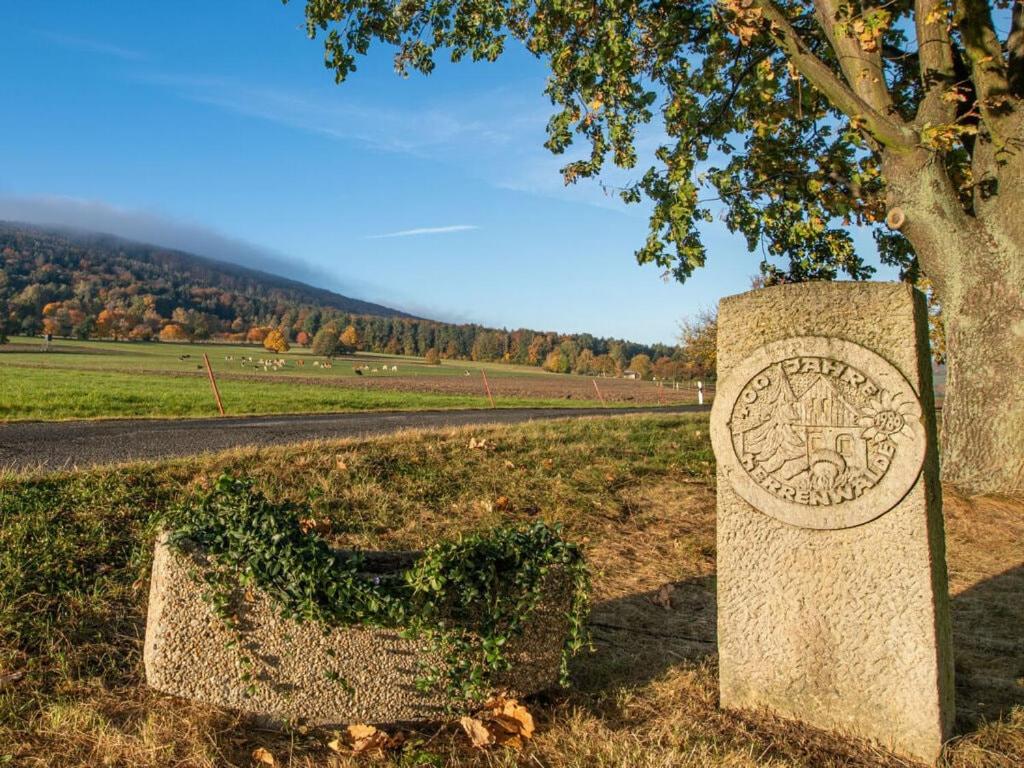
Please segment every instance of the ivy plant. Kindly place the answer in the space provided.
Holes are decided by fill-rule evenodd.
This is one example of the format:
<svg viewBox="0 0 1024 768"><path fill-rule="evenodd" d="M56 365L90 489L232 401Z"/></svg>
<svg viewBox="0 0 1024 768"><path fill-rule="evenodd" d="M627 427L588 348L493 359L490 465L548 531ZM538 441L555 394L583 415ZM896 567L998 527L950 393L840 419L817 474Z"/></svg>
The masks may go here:
<svg viewBox="0 0 1024 768"><path fill-rule="evenodd" d="M317 623L327 628L359 625L402 629L403 635L424 640L427 648L442 658L441 670L422 669L419 684L423 690L440 689L452 700L478 701L491 690L495 675L512 667L507 652L509 641L520 635L543 600L546 578L555 568L563 571L571 587L567 634L563 645L560 670L561 684L568 685L568 661L587 643L586 620L589 607L589 574L579 546L565 540L559 527L538 522L525 527L507 526L438 543L419 555L407 568L384 574L367 574L361 554L336 550L321 537L304 531L301 521L312 514L297 504L273 501L257 490L251 479L223 475L210 487L169 510L163 518L171 548L181 553L197 548L209 558L211 568L204 570L207 597L219 618L237 629L231 606L240 589L257 588L268 596L281 618Z"/></svg>

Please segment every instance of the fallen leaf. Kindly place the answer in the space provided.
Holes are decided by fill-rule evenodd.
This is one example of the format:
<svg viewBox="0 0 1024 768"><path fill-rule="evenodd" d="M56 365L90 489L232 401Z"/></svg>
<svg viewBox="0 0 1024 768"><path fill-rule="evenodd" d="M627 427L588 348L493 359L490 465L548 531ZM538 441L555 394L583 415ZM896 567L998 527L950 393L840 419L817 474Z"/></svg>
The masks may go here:
<svg viewBox="0 0 1024 768"><path fill-rule="evenodd" d="M25 672L23 670L9 673L0 674L0 690L20 680L25 676Z"/></svg>
<svg viewBox="0 0 1024 768"><path fill-rule="evenodd" d="M512 505L510 500L508 496L503 495L498 497L494 504L494 509L504 512L510 510Z"/></svg>
<svg viewBox="0 0 1024 768"><path fill-rule="evenodd" d="M504 464L505 468L510 469L514 469L517 467L516 466L513 462L509 460L505 460Z"/></svg>
<svg viewBox="0 0 1024 768"><path fill-rule="evenodd" d="M318 520L314 518L304 518L299 521L300 530L306 534L313 532L323 535L330 533L332 527L332 523L330 519L325 518Z"/></svg>
<svg viewBox="0 0 1024 768"><path fill-rule="evenodd" d="M653 604L668 610L672 608L671 596L674 591L674 586L670 583L666 583L659 588L657 592L650 600Z"/></svg>
<svg viewBox="0 0 1024 768"><path fill-rule="evenodd" d="M472 436L469 443L469 449L485 449L487 446L487 438L482 438L478 440Z"/></svg>
<svg viewBox="0 0 1024 768"><path fill-rule="evenodd" d="M275 766L276 762L274 756L266 749L262 747L257 747L252 753L252 758L254 762L270 766Z"/></svg>
<svg viewBox="0 0 1024 768"><path fill-rule="evenodd" d="M335 738L328 742L327 743L327 747L331 750L335 752L339 753L343 751L345 746L340 737L341 735L335 734Z"/></svg>
<svg viewBox="0 0 1024 768"><path fill-rule="evenodd" d="M504 734L496 736L496 743L500 746L513 749L517 751L521 750L523 746L523 742L519 735Z"/></svg>
<svg viewBox="0 0 1024 768"><path fill-rule="evenodd" d="M494 736L481 720L467 716L463 716L459 722L469 737L473 745L478 748L483 749L494 744L495 740Z"/></svg>
<svg viewBox="0 0 1024 768"><path fill-rule="evenodd" d="M348 732L352 742L351 747L352 751L357 754L375 751L383 751L391 746L391 740L388 734L371 725L356 724L348 727Z"/></svg>
<svg viewBox="0 0 1024 768"><path fill-rule="evenodd" d="M491 698L485 704L487 722L496 726L505 732L529 739L533 735L535 728L534 720L527 708L514 699L500 695Z"/></svg>
<svg viewBox="0 0 1024 768"><path fill-rule="evenodd" d="M339 457L336 460L336 466L339 471L347 471L348 467L346 462L343 458Z"/></svg>

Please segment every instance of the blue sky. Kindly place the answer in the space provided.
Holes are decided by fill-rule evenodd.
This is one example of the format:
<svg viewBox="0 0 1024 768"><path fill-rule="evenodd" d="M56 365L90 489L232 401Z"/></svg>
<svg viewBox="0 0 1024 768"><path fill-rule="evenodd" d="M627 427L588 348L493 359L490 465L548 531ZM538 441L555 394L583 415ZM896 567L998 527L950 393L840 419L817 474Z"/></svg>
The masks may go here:
<svg viewBox="0 0 1024 768"><path fill-rule="evenodd" d="M684 285L662 280L658 267L637 267L632 254L646 236L646 210L608 199L595 181L565 189L557 170L565 161L543 149L544 127L551 110L544 93L544 64L516 49L496 64L442 64L429 78L394 76L390 49L376 48L340 88L323 66L322 45L305 37L301 1L284 6L274 0L178 0L174 2L5 3L0 10L3 118L0 122L0 217L65 222L228 258L438 319L622 337L644 342L673 342L679 319L747 287L760 259L718 223L706 227L710 264Z"/></svg>

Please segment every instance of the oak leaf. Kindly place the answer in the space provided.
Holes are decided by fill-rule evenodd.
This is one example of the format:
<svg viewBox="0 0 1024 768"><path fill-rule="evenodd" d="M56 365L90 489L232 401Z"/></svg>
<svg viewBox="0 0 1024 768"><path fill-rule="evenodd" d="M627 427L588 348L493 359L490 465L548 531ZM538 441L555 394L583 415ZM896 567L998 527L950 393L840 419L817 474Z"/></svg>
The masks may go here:
<svg viewBox="0 0 1024 768"><path fill-rule="evenodd" d="M272 753L263 747L257 747L252 753L252 760L256 763L269 766L276 766L276 761Z"/></svg>
<svg viewBox="0 0 1024 768"><path fill-rule="evenodd" d="M347 729L353 753L358 754L373 752L382 752L387 749L400 745L403 740L402 734L398 734L393 738L386 733L371 725L357 724L351 725Z"/></svg>
<svg viewBox="0 0 1024 768"><path fill-rule="evenodd" d="M495 743L495 739L492 733L481 720L468 716L464 716L459 720L460 724L469 737L474 747L482 749L491 746Z"/></svg>
<svg viewBox="0 0 1024 768"><path fill-rule="evenodd" d="M672 604L671 597L675 587L670 583L666 583L660 587L656 594L650 598L652 603L667 610L672 609Z"/></svg>

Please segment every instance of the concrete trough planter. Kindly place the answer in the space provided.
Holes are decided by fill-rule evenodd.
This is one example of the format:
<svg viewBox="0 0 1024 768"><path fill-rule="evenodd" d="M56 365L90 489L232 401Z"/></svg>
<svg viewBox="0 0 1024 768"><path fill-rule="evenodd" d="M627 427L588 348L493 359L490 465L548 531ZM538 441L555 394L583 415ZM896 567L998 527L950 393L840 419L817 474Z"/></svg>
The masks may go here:
<svg viewBox="0 0 1024 768"><path fill-rule="evenodd" d="M423 662L435 670L441 662L424 651L418 641L400 638L399 630L357 627L331 628L279 618L268 597L257 590L235 596L233 603L242 633L228 629L203 597L202 575L211 568L202 552L176 553L162 539L157 542L153 564L144 653L147 682L153 689L194 700L244 711L269 728L296 722L334 728L353 723L391 724L445 720L445 699L437 692L423 693L415 685ZM563 640L567 634L572 587L563 571L553 570L545 587L545 596L523 633L508 644L513 667L494 682L496 687L523 696L557 686ZM365 553L368 572L395 570L412 560L413 553ZM252 682L244 677L251 668ZM244 658L253 659L249 669Z"/></svg>

